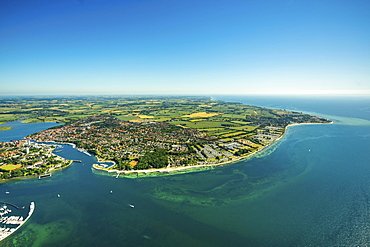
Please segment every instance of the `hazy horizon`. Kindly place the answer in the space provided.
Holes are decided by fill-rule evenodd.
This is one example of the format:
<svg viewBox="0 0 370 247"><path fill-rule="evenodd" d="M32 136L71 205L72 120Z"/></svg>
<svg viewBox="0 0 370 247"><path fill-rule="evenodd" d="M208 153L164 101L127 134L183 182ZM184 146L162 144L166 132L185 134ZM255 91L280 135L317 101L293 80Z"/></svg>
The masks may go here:
<svg viewBox="0 0 370 247"><path fill-rule="evenodd" d="M284 97L293 98L297 97L297 98L301 97L306 98L323 98L321 97L330 98L348 98L353 97L360 98L364 98L370 97L370 93L357 94L351 93L353 94L327 94L323 93L319 94L262 94L180 94L182 93L174 94L131 94L127 93L127 94L123 93L111 94L92 94L87 93L83 94L84 93L78 94L60 94L54 93L56 94L0 94L0 97L6 98L7 97L48 97L52 98L59 97L206 97L229 96L233 96L238 97L236 96L265 97Z"/></svg>

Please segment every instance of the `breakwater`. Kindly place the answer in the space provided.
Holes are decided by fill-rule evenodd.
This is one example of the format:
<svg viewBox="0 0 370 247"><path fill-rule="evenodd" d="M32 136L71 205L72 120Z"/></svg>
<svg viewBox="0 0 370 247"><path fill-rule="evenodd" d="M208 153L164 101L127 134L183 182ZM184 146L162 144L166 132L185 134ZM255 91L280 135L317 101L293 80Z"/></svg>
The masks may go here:
<svg viewBox="0 0 370 247"><path fill-rule="evenodd" d="M16 209L20 209L21 210L25 208L25 206L20 207L14 204L6 202L0 202L0 204L4 204L15 207Z"/></svg>

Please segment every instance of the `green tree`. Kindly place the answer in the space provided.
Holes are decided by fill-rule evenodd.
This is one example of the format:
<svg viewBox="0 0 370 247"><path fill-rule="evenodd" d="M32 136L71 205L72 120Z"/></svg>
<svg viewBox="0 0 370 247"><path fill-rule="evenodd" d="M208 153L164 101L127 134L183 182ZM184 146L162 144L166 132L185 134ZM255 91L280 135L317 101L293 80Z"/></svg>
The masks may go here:
<svg viewBox="0 0 370 247"><path fill-rule="evenodd" d="M168 158L166 150L158 148L156 148L153 152L149 152L139 159L139 163L135 166L135 169L139 169L158 168L162 168L167 166L168 164Z"/></svg>
<svg viewBox="0 0 370 247"><path fill-rule="evenodd" d="M19 177L24 176L24 169L20 168L22 169L17 169L12 171L11 175L13 176L11 177Z"/></svg>
<svg viewBox="0 0 370 247"><path fill-rule="evenodd" d="M1 178L6 179L7 179L11 177L9 172L4 172L1 174Z"/></svg>

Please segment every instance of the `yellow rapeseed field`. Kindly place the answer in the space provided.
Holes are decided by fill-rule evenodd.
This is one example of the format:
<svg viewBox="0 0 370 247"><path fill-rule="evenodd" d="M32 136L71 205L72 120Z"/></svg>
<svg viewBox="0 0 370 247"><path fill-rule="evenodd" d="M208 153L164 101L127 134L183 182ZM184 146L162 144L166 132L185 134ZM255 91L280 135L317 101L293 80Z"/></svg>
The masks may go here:
<svg viewBox="0 0 370 247"><path fill-rule="evenodd" d="M150 119L154 118L154 116L144 115L138 115L139 118L144 119Z"/></svg>
<svg viewBox="0 0 370 247"><path fill-rule="evenodd" d="M209 113L203 112L199 112L197 113L193 113L189 115L183 115L182 117L194 118L199 117L210 117L222 114L220 113Z"/></svg>

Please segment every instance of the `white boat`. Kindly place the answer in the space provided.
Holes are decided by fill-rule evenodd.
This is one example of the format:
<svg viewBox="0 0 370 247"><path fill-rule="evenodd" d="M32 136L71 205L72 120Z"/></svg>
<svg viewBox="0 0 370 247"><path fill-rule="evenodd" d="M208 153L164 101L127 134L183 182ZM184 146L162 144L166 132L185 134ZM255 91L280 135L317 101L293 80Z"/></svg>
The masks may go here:
<svg viewBox="0 0 370 247"><path fill-rule="evenodd" d="M130 204L128 205L132 208L136 207L132 204Z"/></svg>

